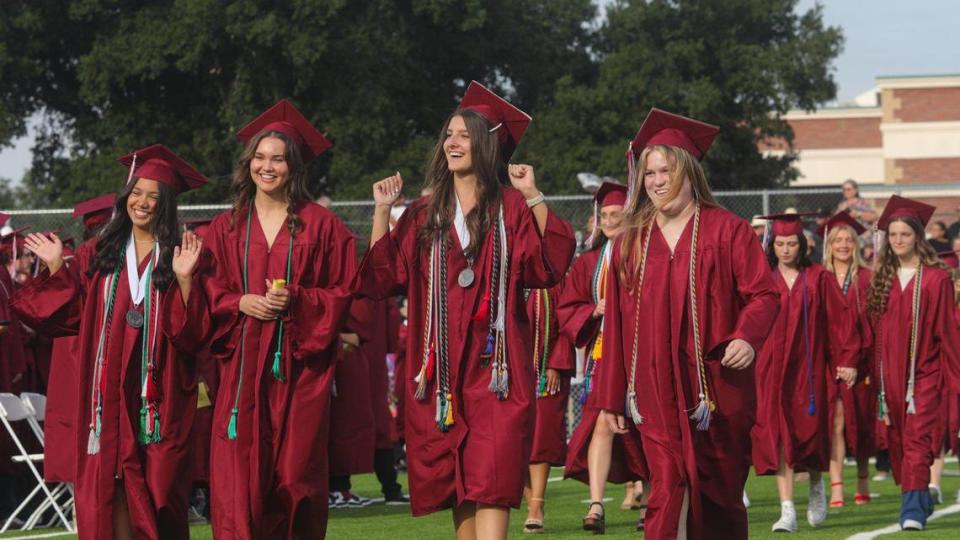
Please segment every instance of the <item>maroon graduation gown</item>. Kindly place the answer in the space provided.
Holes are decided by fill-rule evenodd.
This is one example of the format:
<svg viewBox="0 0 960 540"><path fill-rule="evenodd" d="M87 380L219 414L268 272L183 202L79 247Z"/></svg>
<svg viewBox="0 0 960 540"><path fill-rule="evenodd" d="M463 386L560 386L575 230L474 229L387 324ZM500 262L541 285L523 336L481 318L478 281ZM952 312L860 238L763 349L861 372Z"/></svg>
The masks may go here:
<svg viewBox="0 0 960 540"><path fill-rule="evenodd" d="M596 306L593 300L594 276L600 260L601 248L582 253L574 262L565 280L559 308L561 330L566 338L577 347L584 348L587 355L592 354L595 342L600 333L601 319L591 316ZM580 420L571 437L564 467L564 477L576 479L589 484L588 450L601 409L598 405L594 391L586 397ZM625 434L614 434L608 482L619 484L647 478L647 469L639 433L634 429ZM591 388L597 388L599 371L595 369L591 377ZM608 279L613 276L608 273Z"/></svg>
<svg viewBox="0 0 960 540"><path fill-rule="evenodd" d="M408 295L408 327L404 379L405 430L412 514L425 515L469 501L505 507L519 507L532 443L535 417L534 375L530 358L532 340L523 298L523 289L555 286L566 271L575 248L571 226L549 211L545 233L541 236L534 217L520 192L507 186L501 190L509 258L505 324L509 378L509 397L501 401L488 389L491 379L491 366L481 366L480 358L488 332L488 320L471 321L490 282L486 270L492 249L487 235L475 262L476 280L466 290L458 285L458 274L468 265L452 224L448 232L447 265L449 367L455 422L447 432L441 432L436 425L435 379L427 388L427 399L416 401L414 378L421 369L430 248L418 243L418 233L426 217L422 198L405 210L393 231L372 246L361 263L357 278L357 294L380 299L405 291Z"/></svg>
<svg viewBox="0 0 960 540"><path fill-rule="evenodd" d="M857 379L853 388L847 388L845 383L833 380L838 364L832 362L828 370L827 386L829 410L828 417L832 425L837 400L842 401L844 410L844 435L846 455L861 458L873 457L876 452L876 438L877 400L878 386L873 367L873 336L868 315L866 311L868 294L872 274L869 269L861 268L857 274L856 281L851 283L844 297L849 307L857 317L856 330L860 340L860 349L857 367ZM842 287L835 278L830 281L842 295ZM828 320L832 321L835 315L832 311L828 314Z"/></svg>
<svg viewBox="0 0 960 540"><path fill-rule="evenodd" d="M353 235L334 213L311 202L296 208L301 227L294 240L290 282L291 304L284 318L281 370L287 382L275 381L272 371L278 321L263 322L240 313L239 302L244 293L243 278L246 210L234 219L230 211L215 217L203 240L207 257L202 279L214 323L211 352L222 361L211 443L211 505L213 534L219 539L322 537L326 531L328 483L327 449L330 420L330 401L339 336L350 304L349 284L356 267ZM250 294L266 294L265 279L285 278L290 232L285 222L270 248L254 210L251 228L248 264ZM244 352L236 440L229 440L227 432L241 370L241 353ZM242 326L246 324L246 333L241 347Z"/></svg>
<svg viewBox="0 0 960 540"><path fill-rule="evenodd" d="M370 374L369 363L361 349L353 345L343 343L337 358L335 369L335 380L331 408L331 420L329 442L329 475L334 476L347 476L372 472L374 460L375 431L373 405L370 390Z"/></svg>
<svg viewBox="0 0 960 540"><path fill-rule="evenodd" d="M885 311L875 322L876 352L882 373L886 398L886 409L891 422L887 429L887 444L894 476L904 492L927 489L930 477L929 466L944 447L941 396L960 392L960 333L955 316L953 284L948 273L940 268L924 268L921 288L914 398L917 413L908 415L906 397L910 368L910 346L912 319L912 301L916 276L902 290L897 275L893 278Z"/></svg>
<svg viewBox="0 0 960 540"><path fill-rule="evenodd" d="M44 272L15 294L12 306L28 325L53 336L72 332L78 335L75 412L77 436L62 443L72 446L77 469L75 492L79 537L92 539L113 538L113 507L118 476L122 478L134 536L138 538L189 538L187 515L189 483L183 481L189 474L192 443L189 439L196 402L195 380L196 374L190 343L197 339L190 334L205 332L210 325L203 309L202 291L196 290L190 295L188 306L184 306L178 287L174 284L159 298L160 329L155 354L159 371L161 442L142 446L138 442L141 401L141 330L128 325L124 316L133 305L125 272L117 284L112 318L106 347L103 379L102 428L99 453L90 455L87 450L95 360L104 309L104 289L109 286L109 277L98 271L87 277L97 240L91 240L80 247L73 261L52 276ZM190 324L171 324L170 312L172 308L189 315ZM141 273L146 267L149 257L140 266Z"/></svg>
<svg viewBox="0 0 960 540"><path fill-rule="evenodd" d="M856 331L856 313L848 307L839 289L830 282L836 279L820 265L815 264L801 270L791 289L777 269L771 271L780 300L779 314L759 353L756 364L757 410L756 423L751 432L753 447L753 465L759 475L776 474L781 448L787 465L799 471L825 471L829 468L830 424L826 386L834 384L836 370L829 366L857 367L860 359L859 335Z"/></svg>
<svg viewBox="0 0 960 540"><path fill-rule="evenodd" d="M79 368L77 354L79 340L75 335L53 338L52 359L47 387L45 417L43 425L45 445L44 450L44 477L49 482L75 482L76 472L76 447L73 443L79 436L87 436L87 429L78 430L76 422L78 388L77 379Z"/></svg>
<svg viewBox="0 0 960 540"><path fill-rule="evenodd" d="M719 364L729 341L742 338L758 352L778 312L778 299L761 246L748 223L723 208L702 208L696 273L697 299L707 381L715 409L708 431L697 431L688 415L698 403L697 370L690 319L688 274L693 218L688 222L672 254L655 223L641 295L642 316L637 324L639 344L635 383L639 412L644 420L639 426L651 479L650 505L646 518L646 534L651 538L664 538L676 534L685 490L689 492L688 538L747 538L747 515L741 499L750 464L750 433L756 404L753 366L743 370L726 369ZM618 279L608 280L602 359L596 390L600 408L623 413L634 338L636 295ZM624 262L619 238L614 247L610 276L616 276Z"/></svg>
<svg viewBox="0 0 960 540"><path fill-rule="evenodd" d="M0 337L0 392L8 392L17 394L24 389L23 380L26 370L26 353L22 339L22 329L19 317L10 308L10 300L16 289L6 268L0 268L0 321L8 321L7 329ZM5 429L0 428L0 474L5 475L23 474L25 468L20 464L13 463L9 457L18 452L16 446ZM16 423L13 428L18 430L18 437L22 440L31 441L33 437L28 430L19 428ZM15 384L14 380L19 375L20 379Z"/></svg>
<svg viewBox="0 0 960 540"><path fill-rule="evenodd" d="M539 332L539 342L533 341L537 346L532 355L531 364L538 364L543 353L544 337L548 331L546 368L557 370L560 375L560 391L554 395L538 395L538 380L534 380L536 403L536 419L530 463L547 463L551 465L562 466L565 460L567 447L566 440L566 416L570 385L570 377L576 372L576 355L572 344L560 334L557 307L563 285L559 285L539 292L539 329L533 327L536 318L537 290L530 290L527 302L527 317L531 321L532 331ZM549 321L547 314L549 308Z"/></svg>
<svg viewBox="0 0 960 540"><path fill-rule="evenodd" d="M360 350L366 361L369 375L366 380L368 384L375 432L374 449L391 449L393 445L391 425L393 421L388 404L388 380L386 356L397 339L390 334L396 330L396 325L391 321L390 300L374 301L367 299L354 300L351 309L351 316L348 326L352 332L356 332L360 339Z"/></svg>
<svg viewBox="0 0 960 540"><path fill-rule="evenodd" d="M216 401L219 379L219 362L206 351L201 351L195 356L198 367L198 385L200 381L206 386L209 405L201 408L198 401L191 437L194 447L192 477L194 483L209 484L210 478L210 450L213 425L213 405Z"/></svg>

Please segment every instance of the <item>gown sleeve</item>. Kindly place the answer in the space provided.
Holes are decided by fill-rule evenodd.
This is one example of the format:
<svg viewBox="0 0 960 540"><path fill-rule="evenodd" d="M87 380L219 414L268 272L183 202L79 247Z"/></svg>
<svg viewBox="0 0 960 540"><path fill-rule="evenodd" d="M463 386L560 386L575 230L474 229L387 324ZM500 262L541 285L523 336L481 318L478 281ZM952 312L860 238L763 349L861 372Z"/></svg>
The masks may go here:
<svg viewBox="0 0 960 540"><path fill-rule="evenodd" d="M196 275L188 299L185 303L179 287L175 279L161 300L162 311L161 316L161 329L164 334L178 351L188 354L195 354L205 349L207 339L211 331L211 319L204 291Z"/></svg>
<svg viewBox="0 0 960 540"><path fill-rule="evenodd" d="M414 251L411 247L415 245L417 230L415 216L421 206L418 202L407 208L400 217L392 231L385 235L368 249L360 264L352 286L354 293L359 296L380 300L403 293L406 289Z"/></svg>
<svg viewBox="0 0 960 540"><path fill-rule="evenodd" d="M322 231L324 237L321 244L327 248L320 256L323 263L317 265L322 273L315 282L320 286L305 287L295 283L288 285L291 295L290 306L283 318L285 326L289 329L293 358L303 360L321 353L326 350L337 340L350 306L351 298L351 282L356 272L356 255L353 235L338 218L332 217Z"/></svg>
<svg viewBox="0 0 960 540"><path fill-rule="evenodd" d="M594 380L596 385L595 390L598 408L624 415L624 405L626 401L627 380L625 352L623 348L623 320L622 311L629 308L622 303L621 297L628 294L618 276L618 267L620 263L620 252L622 244L619 240L615 244L609 267L605 303L611 308L605 312L603 323L603 337L601 360L597 364Z"/></svg>
<svg viewBox="0 0 960 540"><path fill-rule="evenodd" d="M230 285L233 281L233 274L242 272L241 268L230 268L226 261L233 260L229 256L237 247L229 243L230 236L227 229L231 216L222 214L215 219L204 236L200 265L194 284L203 289L203 297L211 324L208 342L211 353L216 357L228 357L239 343L242 317L239 306L243 293L232 289Z"/></svg>
<svg viewBox="0 0 960 540"><path fill-rule="evenodd" d="M564 286L558 304L558 310L561 326L561 333L578 348L586 347L589 343L598 333L602 319L592 317L596 305L592 302L593 274L592 269L588 268L586 255L581 255L580 259L574 261L573 266L564 281Z"/></svg>
<svg viewBox="0 0 960 540"><path fill-rule="evenodd" d="M757 355L775 320L780 308L779 297L771 278L769 267L759 241L747 222L739 219L734 228L731 244L733 250L732 263L737 292L743 306L738 315L733 332L725 342L740 338L750 344Z"/></svg>
<svg viewBox="0 0 960 540"><path fill-rule="evenodd" d="M85 274L94 253L93 240L83 245L72 260L66 261L58 271L52 275L45 269L24 287L14 292L10 302L10 309L16 313L24 324L38 332L54 337L77 335L80 329L87 284L90 280Z"/></svg>
<svg viewBox="0 0 960 540"><path fill-rule="evenodd" d="M546 227L542 236L533 213L522 201L519 210L519 222L514 243L514 248L519 256L522 273L522 286L531 289L543 288L548 289L559 283L568 269L576 248L576 243L571 225L558 217L548 208Z"/></svg>

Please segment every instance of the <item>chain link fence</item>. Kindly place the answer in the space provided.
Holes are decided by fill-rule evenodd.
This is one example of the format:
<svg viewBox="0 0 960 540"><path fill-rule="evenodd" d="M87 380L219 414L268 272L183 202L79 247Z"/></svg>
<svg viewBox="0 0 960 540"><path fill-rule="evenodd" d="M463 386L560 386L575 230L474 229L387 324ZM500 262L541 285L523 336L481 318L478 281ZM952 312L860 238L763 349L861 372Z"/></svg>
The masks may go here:
<svg viewBox="0 0 960 540"><path fill-rule="evenodd" d="M820 189L735 191L713 193L721 205L749 221L752 216L782 211L790 206L801 212L832 212L842 198L840 188ZM36 209L32 210L3 210L11 216L9 227L29 226L31 231L56 231L63 237L82 238L82 226L79 221L71 218L72 209ZM572 224L580 236L584 235L592 212L591 195L547 196L547 202L558 215ZM373 207L372 201L333 201L332 209L360 238L358 248L365 249L365 239L369 237ZM214 216L228 209L228 205L192 205L179 207L179 215L182 220Z"/></svg>

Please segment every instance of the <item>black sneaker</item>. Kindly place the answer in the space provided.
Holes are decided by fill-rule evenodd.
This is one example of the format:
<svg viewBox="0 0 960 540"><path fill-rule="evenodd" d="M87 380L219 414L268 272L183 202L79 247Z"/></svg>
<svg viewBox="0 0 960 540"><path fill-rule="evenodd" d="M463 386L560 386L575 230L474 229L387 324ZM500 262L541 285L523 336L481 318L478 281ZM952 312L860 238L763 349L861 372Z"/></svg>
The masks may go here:
<svg viewBox="0 0 960 540"><path fill-rule="evenodd" d="M385 496L385 504L388 506L395 506L408 505L410 504L410 500L408 496L403 494L401 490L395 493Z"/></svg>

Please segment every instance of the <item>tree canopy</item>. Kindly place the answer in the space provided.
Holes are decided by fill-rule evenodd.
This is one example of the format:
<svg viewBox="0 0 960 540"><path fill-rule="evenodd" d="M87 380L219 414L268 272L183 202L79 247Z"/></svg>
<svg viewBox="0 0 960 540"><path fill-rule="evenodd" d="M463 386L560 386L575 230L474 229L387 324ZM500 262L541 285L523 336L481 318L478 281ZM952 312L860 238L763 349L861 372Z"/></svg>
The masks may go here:
<svg viewBox="0 0 960 540"><path fill-rule="evenodd" d="M796 0L617 1L607 6L605 19L589 0L229 0L169 0L145 3L120 0L10 0L0 15L0 145L24 134L28 117L40 115L33 165L22 181L21 202L33 206L62 206L118 188L126 174L115 158L137 148L160 141L199 167L214 181L187 197L189 202L224 201L240 146L234 132L280 98L290 98L335 144L310 166L311 191L331 193L335 198L367 198L371 182L397 169L414 185L418 185L429 150L470 79L483 81L532 114L535 119L515 158L536 165L544 192L576 192L574 173L585 170L622 177L625 146L652 105L721 125L724 130L705 161L715 187L776 186L792 176L791 157L765 159L755 147L759 136L792 136L780 115L794 107L812 108L836 95L831 66L842 45L841 30L824 26L819 8L796 14Z"/></svg>

